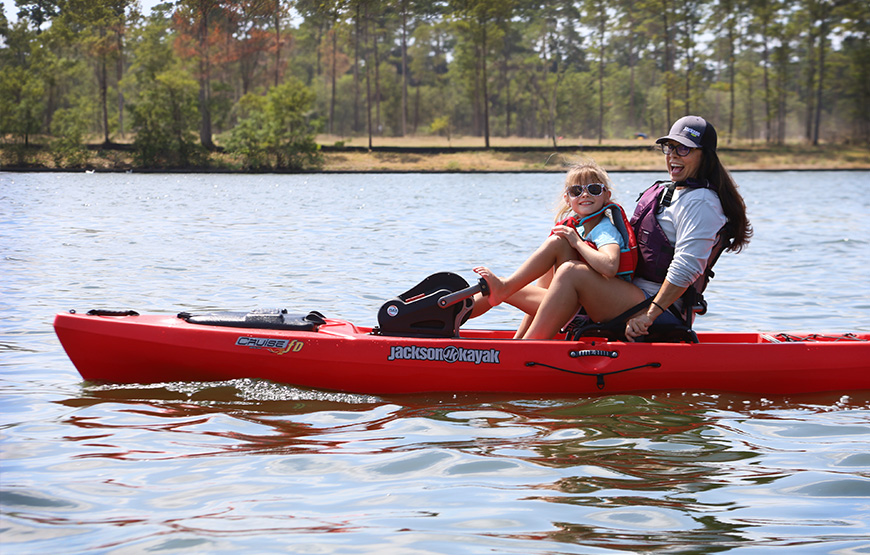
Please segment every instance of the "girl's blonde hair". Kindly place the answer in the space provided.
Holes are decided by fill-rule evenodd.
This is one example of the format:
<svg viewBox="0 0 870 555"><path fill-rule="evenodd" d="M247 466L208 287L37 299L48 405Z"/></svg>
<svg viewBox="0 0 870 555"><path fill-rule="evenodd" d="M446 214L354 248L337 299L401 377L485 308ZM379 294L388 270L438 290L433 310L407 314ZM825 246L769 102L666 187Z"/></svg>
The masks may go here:
<svg viewBox="0 0 870 555"><path fill-rule="evenodd" d="M606 170L593 161L587 161L585 162L572 164L568 170L562 192L559 197L558 205L556 211L556 221L560 221L566 217L572 212L572 208L565 199L565 193L570 186L577 185L587 185L591 183L603 183L608 191L613 191L613 184Z"/></svg>

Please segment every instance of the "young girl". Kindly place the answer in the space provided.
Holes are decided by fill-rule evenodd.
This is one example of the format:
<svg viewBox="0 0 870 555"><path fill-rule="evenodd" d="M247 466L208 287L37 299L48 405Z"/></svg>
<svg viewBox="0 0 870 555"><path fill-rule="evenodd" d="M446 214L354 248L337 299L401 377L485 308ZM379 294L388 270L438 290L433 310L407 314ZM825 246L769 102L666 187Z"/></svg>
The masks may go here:
<svg viewBox="0 0 870 555"><path fill-rule="evenodd" d="M620 268L621 253L628 246L623 235L602 209L610 203L612 184L605 170L592 161L571 167L566 176L565 187L557 214L557 222L551 234L537 250L508 278L500 278L484 266L472 269L485 279L490 289L488 297L476 296L472 317L476 317L503 302L513 305L529 315L534 316L558 267L566 261L582 260L591 268L606 278L619 279L624 273L633 269ZM517 333L517 337L521 337L531 319L527 316ZM620 209L611 213L616 218L622 218ZM541 278L536 286L530 285L532 281Z"/></svg>

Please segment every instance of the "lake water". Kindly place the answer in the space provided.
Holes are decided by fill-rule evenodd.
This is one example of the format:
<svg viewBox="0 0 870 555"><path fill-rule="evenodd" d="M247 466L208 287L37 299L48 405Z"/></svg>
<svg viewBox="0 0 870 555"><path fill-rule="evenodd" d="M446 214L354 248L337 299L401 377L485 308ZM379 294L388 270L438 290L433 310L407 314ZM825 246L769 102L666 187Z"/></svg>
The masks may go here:
<svg viewBox="0 0 870 555"><path fill-rule="evenodd" d="M870 391L795 397L764 397L676 391L652 395L575 398L452 396L381 397L327 393L256 381L116 386L83 383L50 328L56 311L127 307L143 312L281 307L374 324L379 305L436 271L455 271L470 281L478 263L508 274L547 236L563 174L184 175L0 173L0 547L4 553L260 553L531 554L649 552L688 553L733 552L870 553ZM756 234L745 253L723 255L707 294L711 311L696 322L697 330L870 332L870 194L870 172L736 173ZM631 211L637 194L663 173L614 174L618 199ZM498 307L473 323L477 327L513 328L521 318L514 309Z"/></svg>

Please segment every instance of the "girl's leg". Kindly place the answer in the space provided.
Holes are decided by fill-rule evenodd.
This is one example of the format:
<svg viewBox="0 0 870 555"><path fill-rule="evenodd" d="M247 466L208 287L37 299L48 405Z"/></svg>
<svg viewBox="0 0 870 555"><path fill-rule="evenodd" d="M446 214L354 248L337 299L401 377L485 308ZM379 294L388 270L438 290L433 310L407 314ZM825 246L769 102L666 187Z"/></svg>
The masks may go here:
<svg viewBox="0 0 870 555"><path fill-rule="evenodd" d="M527 285L503 301L528 314L534 315L537 311L540 304L546 294L546 288L539 285ZM494 305L490 304L489 297L484 297L480 294L476 294L473 298L474 304L472 309L470 318L481 316L490 310ZM545 282L549 285L549 279ZM539 284L545 280L541 279Z"/></svg>
<svg viewBox="0 0 870 555"><path fill-rule="evenodd" d="M532 299L528 299L524 317L520 325L515 334L514 339L522 338L530 325L546 293L546 290L550 285L554 276L555 268L551 268L538 280L537 285L541 290L539 298ZM512 303L512 299L518 295L516 294L505 301L515 306L517 305Z"/></svg>
<svg viewBox="0 0 870 555"><path fill-rule="evenodd" d="M552 339L582 305L590 317L596 321L602 321L614 317L643 300L646 296L640 289L628 282L618 278L607 278L580 262L570 262L561 265L556 271L554 278L546 294L523 339Z"/></svg>
<svg viewBox="0 0 870 555"><path fill-rule="evenodd" d="M546 294L546 289L535 285L529 285L515 293L505 301L529 315L534 315L537 311L540 304ZM484 297L477 293L473 298L474 302L471 313L470 318L478 317L489 311L494 306L489 303L488 297Z"/></svg>
<svg viewBox="0 0 870 555"><path fill-rule="evenodd" d="M494 306L506 301L534 280L543 276L550 270L568 260L577 260L579 255L575 249L564 239L553 235L548 238L512 275L504 279L500 278L484 267L480 267L473 269L486 280L490 287L489 303Z"/></svg>
<svg viewBox="0 0 870 555"><path fill-rule="evenodd" d="M489 311L492 307L487 297L483 297L480 293L473 295L473 306L469 318L475 318L480 316L484 314Z"/></svg>
<svg viewBox="0 0 870 555"><path fill-rule="evenodd" d="M503 301L526 313L515 338L521 338L530 323L546 293L546 289L552 281L554 274L554 268L550 268L538 281L536 285L527 285ZM473 297L474 303L470 317L474 318L483 315L493 306L489 302L488 297L477 294Z"/></svg>
<svg viewBox="0 0 870 555"><path fill-rule="evenodd" d="M522 339L526 333L533 319L533 315L525 314L521 323L514 335L513 339Z"/></svg>

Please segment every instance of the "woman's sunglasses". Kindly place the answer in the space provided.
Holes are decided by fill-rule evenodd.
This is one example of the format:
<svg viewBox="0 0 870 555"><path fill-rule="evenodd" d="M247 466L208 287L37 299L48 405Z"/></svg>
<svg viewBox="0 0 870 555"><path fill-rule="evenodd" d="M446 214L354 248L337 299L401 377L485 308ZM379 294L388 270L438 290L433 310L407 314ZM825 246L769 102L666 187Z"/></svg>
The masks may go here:
<svg viewBox="0 0 870 555"><path fill-rule="evenodd" d="M606 186L600 183L591 183L587 185L574 185L567 188L567 193L572 197L578 197L582 194L584 190L591 196L599 196L606 190Z"/></svg>
<svg viewBox="0 0 870 555"><path fill-rule="evenodd" d="M674 152L680 157L685 157L691 152L692 148L681 144L675 145L664 143L660 145L661 150L664 155L668 155Z"/></svg>

